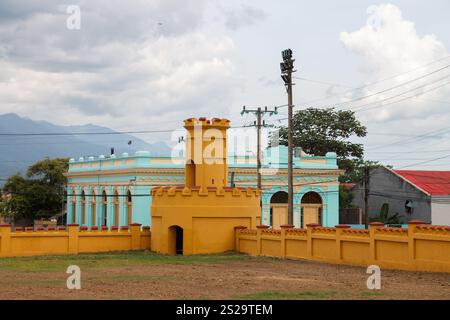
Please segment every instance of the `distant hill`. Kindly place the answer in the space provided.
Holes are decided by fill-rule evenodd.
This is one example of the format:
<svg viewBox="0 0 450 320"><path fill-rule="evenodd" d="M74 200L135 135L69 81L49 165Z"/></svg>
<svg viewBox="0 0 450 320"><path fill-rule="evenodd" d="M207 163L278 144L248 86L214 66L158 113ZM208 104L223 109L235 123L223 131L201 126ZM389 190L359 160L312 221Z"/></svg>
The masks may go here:
<svg viewBox="0 0 450 320"><path fill-rule="evenodd" d="M126 152L131 154L139 150L146 150L156 156L165 156L170 155L170 147L163 142L148 143L134 136L127 134L108 134L60 135L21 136L3 135L9 133L94 133L116 132L112 129L91 124L82 125L60 126L44 121L36 121L10 113L0 115L0 184L4 183L4 179L18 172L25 172L28 166L46 157L52 158L59 157L76 157L93 155L97 156L101 154L109 155L111 147L115 148L115 154ZM127 144L131 140L131 145Z"/></svg>

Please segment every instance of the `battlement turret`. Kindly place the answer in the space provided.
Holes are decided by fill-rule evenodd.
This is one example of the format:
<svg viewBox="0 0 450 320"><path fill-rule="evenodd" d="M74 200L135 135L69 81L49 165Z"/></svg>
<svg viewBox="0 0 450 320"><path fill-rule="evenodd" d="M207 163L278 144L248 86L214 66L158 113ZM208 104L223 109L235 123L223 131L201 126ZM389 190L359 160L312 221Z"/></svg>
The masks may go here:
<svg viewBox="0 0 450 320"><path fill-rule="evenodd" d="M187 131L186 150L185 182L187 187L199 187L203 188L214 187L222 187L227 185L228 174L227 155L227 130L230 126L230 121L226 119L214 118L210 119L202 118L190 118L184 121L184 126Z"/></svg>

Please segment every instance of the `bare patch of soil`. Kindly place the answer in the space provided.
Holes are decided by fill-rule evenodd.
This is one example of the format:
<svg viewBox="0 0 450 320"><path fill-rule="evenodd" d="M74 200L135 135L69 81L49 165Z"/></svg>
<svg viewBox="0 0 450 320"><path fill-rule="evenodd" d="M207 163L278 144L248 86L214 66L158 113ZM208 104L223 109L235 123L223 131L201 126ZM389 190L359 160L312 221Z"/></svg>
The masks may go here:
<svg viewBox="0 0 450 320"><path fill-rule="evenodd" d="M231 299L401 299L450 299L450 275L443 273L432 273L382 270L382 290L367 290L366 283L368 275L365 268L304 261L240 256L233 259L208 263L196 263L195 259L188 263L154 263L142 259L134 263L105 263L106 266L86 267L80 262L82 273L81 290L69 290L66 286L66 267L59 259L56 268L29 271L3 267L0 258L0 299ZM73 259L68 264L77 264Z"/></svg>

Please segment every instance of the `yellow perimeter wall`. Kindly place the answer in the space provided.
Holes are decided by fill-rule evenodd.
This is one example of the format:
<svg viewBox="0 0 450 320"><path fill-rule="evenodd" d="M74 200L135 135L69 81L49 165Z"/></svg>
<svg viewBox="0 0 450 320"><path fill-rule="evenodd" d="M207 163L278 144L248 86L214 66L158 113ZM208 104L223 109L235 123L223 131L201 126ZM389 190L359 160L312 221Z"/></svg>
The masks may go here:
<svg viewBox="0 0 450 320"><path fill-rule="evenodd" d="M408 229L396 228L387 228L381 223L371 223L369 230L351 229L346 226L336 226L336 228L327 228L316 225L311 225L306 229L297 229L290 226L282 226L279 230L267 229L264 225L252 230L245 227L235 227L236 251L253 255L269 256L287 258L296 258L341 264L358 265L362 266L377 265L381 268L440 272L450 272L450 226L435 226L420 224L409 224Z"/></svg>
<svg viewBox="0 0 450 320"><path fill-rule="evenodd" d="M117 251L139 250L150 249L151 237L150 228L141 228L140 224L132 224L129 229L124 228L120 229L92 230L80 230L79 225L68 225L67 230L37 231L27 231L11 232L11 227L8 225L0 225L0 257L21 256L49 255L72 254Z"/></svg>

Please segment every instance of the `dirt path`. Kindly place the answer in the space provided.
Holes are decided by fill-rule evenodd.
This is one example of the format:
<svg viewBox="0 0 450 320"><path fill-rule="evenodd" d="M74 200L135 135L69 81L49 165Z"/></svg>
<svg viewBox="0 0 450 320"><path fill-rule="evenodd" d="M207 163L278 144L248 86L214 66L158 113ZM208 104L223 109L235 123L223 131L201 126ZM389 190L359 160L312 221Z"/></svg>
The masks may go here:
<svg viewBox="0 0 450 320"><path fill-rule="evenodd" d="M52 271L26 270L17 271L0 265L0 299L225 299L229 298L252 299L406 299L450 299L450 274L408 272L404 271L382 270L382 290L367 290L366 284L367 276L365 268L335 265L304 261L282 260L267 258L252 258L244 256L242 258L216 263L191 263L185 264L169 263L165 264L140 262L131 264L127 263L115 263L105 267L83 267L83 260L80 264L82 271L82 290L67 290L66 285L67 275L64 268L55 267Z"/></svg>

